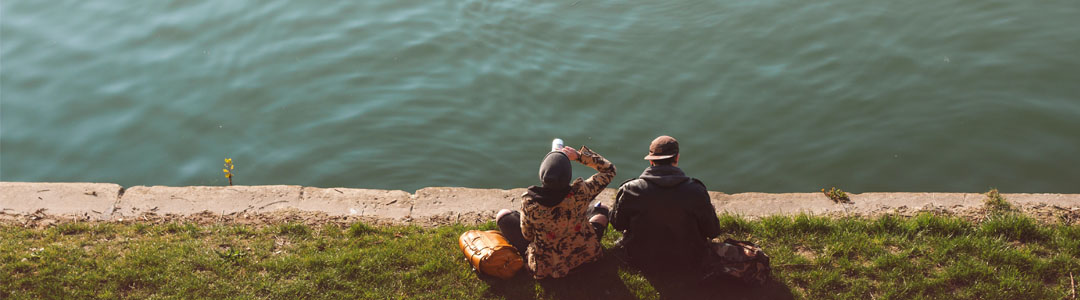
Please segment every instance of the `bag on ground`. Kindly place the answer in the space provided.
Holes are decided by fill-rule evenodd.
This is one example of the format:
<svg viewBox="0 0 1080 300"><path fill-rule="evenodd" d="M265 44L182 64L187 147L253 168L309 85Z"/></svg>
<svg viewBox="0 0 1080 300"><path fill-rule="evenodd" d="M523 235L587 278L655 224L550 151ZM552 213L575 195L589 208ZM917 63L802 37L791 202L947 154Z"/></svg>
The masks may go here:
<svg viewBox="0 0 1080 300"><path fill-rule="evenodd" d="M470 230L461 235L459 239L459 245L473 269L482 273L504 279L512 278L516 272L521 269L524 263L516 248L510 245L500 232L495 230L486 231Z"/></svg>
<svg viewBox="0 0 1080 300"><path fill-rule="evenodd" d="M722 242L715 240L711 241L711 253L710 258L706 260L705 273L705 279L714 278L736 280L748 284L763 285L768 281L770 272L769 258L760 247L748 241L742 241L727 239Z"/></svg>

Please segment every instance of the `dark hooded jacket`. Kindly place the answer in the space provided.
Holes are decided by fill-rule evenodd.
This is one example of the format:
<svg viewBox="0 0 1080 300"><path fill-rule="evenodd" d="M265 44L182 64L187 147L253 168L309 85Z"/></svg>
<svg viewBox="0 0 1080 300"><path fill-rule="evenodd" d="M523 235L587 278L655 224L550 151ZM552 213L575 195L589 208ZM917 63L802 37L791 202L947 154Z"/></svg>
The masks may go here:
<svg viewBox="0 0 1080 300"><path fill-rule="evenodd" d="M611 223L616 230L623 232L623 237L619 244L625 248L631 264L647 269L684 269L695 270L708 250L708 240L720 234L719 222L705 185L697 180L686 176L682 170L674 166L664 165L651 167L645 170L639 178L628 180L619 188L613 210Z"/></svg>

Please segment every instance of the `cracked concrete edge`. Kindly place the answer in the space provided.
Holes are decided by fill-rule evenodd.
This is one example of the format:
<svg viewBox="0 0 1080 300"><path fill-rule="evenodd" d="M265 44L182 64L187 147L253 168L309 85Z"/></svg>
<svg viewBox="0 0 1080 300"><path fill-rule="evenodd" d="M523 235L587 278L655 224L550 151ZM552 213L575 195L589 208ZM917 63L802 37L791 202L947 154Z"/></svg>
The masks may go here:
<svg viewBox="0 0 1080 300"><path fill-rule="evenodd" d="M20 182L0 182L0 214L15 215L60 215L99 220L104 219L112 208L117 202L123 189L120 185L109 183L42 183Z"/></svg>
<svg viewBox="0 0 1080 300"><path fill-rule="evenodd" d="M381 190L371 189L303 187L302 196L296 204L288 207L303 211L316 211L338 216L372 216L395 219L407 218L413 205L412 194L399 190Z"/></svg>
<svg viewBox="0 0 1080 300"><path fill-rule="evenodd" d="M137 186L126 189L113 183L56 183L0 182L0 215L29 215L38 214L83 217L87 219L110 220L134 217L144 214L173 215L193 215L208 212L221 215L255 215L287 210L324 213L329 216L364 217L399 220L440 217L446 218L492 214L502 208L518 209L524 189L482 189L451 187L424 187L411 194L400 190L304 187L293 185L249 186L194 186L178 187L156 186ZM710 195L717 212L753 217L806 213L820 215L838 214L851 215L869 215L893 211L948 210L974 210L982 207L985 195L978 193L874 193L850 194L851 204L836 204L820 193L748 193L728 194L713 191ZM1070 211L1080 211L1080 194L1002 194L1008 201L1019 207L1048 206ZM608 188L597 197L598 201L610 206L614 204L615 190Z"/></svg>
<svg viewBox="0 0 1080 300"><path fill-rule="evenodd" d="M224 215L243 214L255 214L287 207L294 206L300 203L302 187L287 185L272 185L268 186L196 186L178 187L156 186L135 186L126 190L117 205L113 218L133 217L144 213L190 215L208 211L212 213Z"/></svg>

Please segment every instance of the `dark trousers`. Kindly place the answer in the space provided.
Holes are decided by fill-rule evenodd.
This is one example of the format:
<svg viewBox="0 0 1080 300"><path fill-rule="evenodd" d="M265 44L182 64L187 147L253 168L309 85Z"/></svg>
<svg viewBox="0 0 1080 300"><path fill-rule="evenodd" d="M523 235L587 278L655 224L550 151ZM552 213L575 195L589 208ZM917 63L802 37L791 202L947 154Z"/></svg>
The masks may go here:
<svg viewBox="0 0 1080 300"><path fill-rule="evenodd" d="M521 214L516 210L496 220L499 230L511 245L515 247L525 257L526 250L529 243L522 235L520 226ZM589 219L594 215L601 214L609 218L609 210L603 207L592 206L586 214ZM602 239L607 227L606 224L591 223L596 233L598 240Z"/></svg>

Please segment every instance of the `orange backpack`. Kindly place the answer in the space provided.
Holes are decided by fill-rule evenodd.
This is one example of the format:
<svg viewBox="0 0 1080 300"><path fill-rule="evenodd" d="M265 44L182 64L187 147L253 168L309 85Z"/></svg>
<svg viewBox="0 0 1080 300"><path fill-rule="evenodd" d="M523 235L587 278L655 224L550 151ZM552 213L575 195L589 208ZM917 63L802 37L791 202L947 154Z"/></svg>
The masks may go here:
<svg viewBox="0 0 1080 300"><path fill-rule="evenodd" d="M521 269L524 263L516 248L510 245L500 232L493 230L488 231L470 230L460 236L459 245L467 260L474 269L482 273L504 279L512 278L516 272Z"/></svg>

